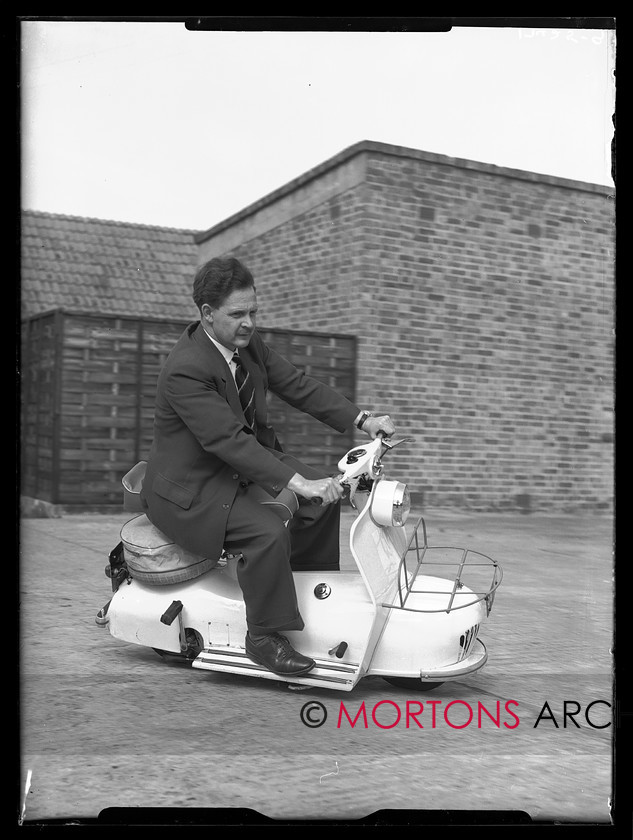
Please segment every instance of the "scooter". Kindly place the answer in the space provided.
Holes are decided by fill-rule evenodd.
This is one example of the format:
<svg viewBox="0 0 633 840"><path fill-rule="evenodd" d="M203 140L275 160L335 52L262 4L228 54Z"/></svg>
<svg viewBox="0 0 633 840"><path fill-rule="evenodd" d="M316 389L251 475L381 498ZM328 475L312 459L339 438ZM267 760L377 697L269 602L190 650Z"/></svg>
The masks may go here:
<svg viewBox="0 0 633 840"><path fill-rule="evenodd" d="M350 692L364 677L378 676L399 687L427 692L448 681L468 678L484 666L489 655L479 633L490 614L503 572L494 559L470 549L428 545L426 524L422 515L410 527L411 501L407 484L385 478L383 458L396 447L412 440L381 437L349 450L338 463L339 481L349 490L349 502L357 513L348 536L356 570L293 572L298 601L305 630L284 632L293 645L316 661L316 667L305 676L282 677L251 661L243 647L246 633L245 606L235 571L239 556L221 555L209 570L192 579L160 584L139 566L139 558L155 560L157 546L169 555L181 551L141 513L123 525L118 546L110 554L105 574L111 579L112 597L97 614L95 622L120 641L150 647L165 659L174 659L197 669L245 675L289 683L292 689L311 686ZM140 462L123 479L125 509L134 509L142 483L145 462ZM274 505L287 524L295 509L287 498L262 500Z"/></svg>

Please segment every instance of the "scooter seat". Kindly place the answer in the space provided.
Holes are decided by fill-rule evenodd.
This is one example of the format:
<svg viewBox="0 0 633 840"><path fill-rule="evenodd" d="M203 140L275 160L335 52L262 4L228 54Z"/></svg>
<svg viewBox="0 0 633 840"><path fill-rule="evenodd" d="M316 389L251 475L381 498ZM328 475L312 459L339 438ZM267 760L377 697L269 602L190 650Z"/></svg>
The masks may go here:
<svg viewBox="0 0 633 840"><path fill-rule="evenodd" d="M218 558L205 558L183 549L153 525L144 513L123 524L120 534L126 563L131 577L148 584L161 585L181 583L199 576L212 569L218 564Z"/></svg>

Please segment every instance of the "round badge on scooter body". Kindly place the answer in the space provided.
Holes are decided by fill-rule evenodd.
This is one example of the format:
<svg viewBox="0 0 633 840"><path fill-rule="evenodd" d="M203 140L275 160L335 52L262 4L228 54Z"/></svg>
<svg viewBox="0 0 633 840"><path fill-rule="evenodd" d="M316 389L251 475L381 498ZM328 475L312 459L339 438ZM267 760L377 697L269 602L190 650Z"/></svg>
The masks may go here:
<svg viewBox="0 0 633 840"><path fill-rule="evenodd" d="M327 598L331 593L331 588L328 584L324 583L319 583L314 590L314 594L317 599L322 600Z"/></svg>

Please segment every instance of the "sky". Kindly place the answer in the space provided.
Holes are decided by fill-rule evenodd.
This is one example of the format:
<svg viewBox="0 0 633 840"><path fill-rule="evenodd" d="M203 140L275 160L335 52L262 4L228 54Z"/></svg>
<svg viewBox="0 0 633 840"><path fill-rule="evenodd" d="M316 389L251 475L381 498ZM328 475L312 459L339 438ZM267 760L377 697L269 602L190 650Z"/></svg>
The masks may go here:
<svg viewBox="0 0 633 840"><path fill-rule="evenodd" d="M611 166L615 81L616 34L613 30L517 26L453 28L450 32L300 31L188 31L181 21L31 20L20 22L20 98L21 202L23 209L183 229L206 230L356 143L367 140L612 187Z"/></svg>

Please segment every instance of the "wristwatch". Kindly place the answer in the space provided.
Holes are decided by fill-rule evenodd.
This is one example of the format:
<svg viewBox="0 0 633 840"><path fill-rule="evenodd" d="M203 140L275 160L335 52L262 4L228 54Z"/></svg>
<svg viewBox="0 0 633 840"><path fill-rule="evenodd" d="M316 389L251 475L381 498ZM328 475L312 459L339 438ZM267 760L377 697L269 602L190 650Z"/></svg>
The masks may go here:
<svg viewBox="0 0 633 840"><path fill-rule="evenodd" d="M355 426L360 430L362 430L362 427L368 418L374 416L371 412L365 410L361 412Z"/></svg>

